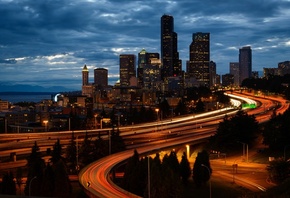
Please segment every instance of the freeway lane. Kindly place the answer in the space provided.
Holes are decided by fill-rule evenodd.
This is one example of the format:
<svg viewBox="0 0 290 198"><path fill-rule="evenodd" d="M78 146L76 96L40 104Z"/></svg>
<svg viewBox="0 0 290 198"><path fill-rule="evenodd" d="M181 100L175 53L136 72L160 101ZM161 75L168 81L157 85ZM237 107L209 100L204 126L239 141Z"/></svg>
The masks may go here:
<svg viewBox="0 0 290 198"><path fill-rule="evenodd" d="M82 170L79 175L79 180L81 184L88 190L90 197L132 197L132 195L120 188L111 181L110 176L110 172L115 165L129 158L133 154L133 150L129 150L110 156L93 163L83 169ZM188 136L184 140L181 135L181 139L164 142L157 145L153 145L150 143L147 143L151 145L137 148L138 153L145 153L153 150L157 150L175 145L187 143L193 141L200 140L203 138L207 138L215 132L213 130L213 133L198 137L193 136L191 140ZM269 112L264 110L264 107L259 106L256 110L257 112L256 118L261 120L268 119L270 115ZM258 98L259 102L263 105L262 101L263 99L264 103L267 101L267 108L269 102L269 109L276 105L270 98L264 99ZM285 100L281 100L282 104L279 106L281 107L276 110L282 113L285 109ZM248 182L247 185L253 185L257 186L258 184ZM264 113L268 114L266 117L260 118ZM90 181L90 187L85 186ZM254 98L256 97L250 96L246 96L248 97ZM243 182L242 180L239 182Z"/></svg>

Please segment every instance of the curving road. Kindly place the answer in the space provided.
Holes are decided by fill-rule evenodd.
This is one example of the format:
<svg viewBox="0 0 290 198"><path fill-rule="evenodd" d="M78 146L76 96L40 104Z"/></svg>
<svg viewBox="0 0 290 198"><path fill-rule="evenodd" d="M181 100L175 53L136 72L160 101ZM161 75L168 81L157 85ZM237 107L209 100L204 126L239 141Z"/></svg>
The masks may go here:
<svg viewBox="0 0 290 198"><path fill-rule="evenodd" d="M132 156L134 150L128 150L123 152L112 155L100 160L93 163L89 165L82 170L79 175L79 180L82 186L87 189L87 192L90 197L138 197L122 189L113 183L110 177L110 173L113 168L119 163L127 159ZM260 122L263 122L269 119L272 114L272 109L275 108L276 112L283 113L288 107L286 101L280 98L261 98L263 97L258 98L254 96L250 95L246 95L246 100L252 103L253 99L261 104L263 104L248 113L255 115L257 120ZM144 153L149 152L153 150L157 150L168 147L173 145L184 144L190 142L201 140L210 136L213 135L214 131L210 132L204 133L201 132L196 136L191 135L184 138L180 137L177 139L171 139L166 142L161 142L157 145L152 144L148 146L138 147L137 149L138 153ZM234 93L235 96L230 97L241 97L245 98L245 94ZM247 180L247 184L250 185L258 186L258 184L252 183ZM259 187L264 190L263 186ZM281 104L278 107L277 103Z"/></svg>

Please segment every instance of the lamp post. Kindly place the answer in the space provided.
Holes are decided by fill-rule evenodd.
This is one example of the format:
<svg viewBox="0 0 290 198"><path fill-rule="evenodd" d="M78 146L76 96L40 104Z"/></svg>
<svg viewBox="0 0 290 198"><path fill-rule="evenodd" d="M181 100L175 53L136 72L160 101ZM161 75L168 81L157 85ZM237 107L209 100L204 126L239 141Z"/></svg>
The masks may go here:
<svg viewBox="0 0 290 198"><path fill-rule="evenodd" d="M109 147L109 155L111 155L111 131L109 129L108 133Z"/></svg>
<svg viewBox="0 0 290 198"><path fill-rule="evenodd" d="M45 125L45 132L47 132L47 128L48 120L44 120L43 122Z"/></svg>
<svg viewBox="0 0 290 198"><path fill-rule="evenodd" d="M35 176L30 180L29 185L29 198L31 194L31 184L33 180L37 178L37 176Z"/></svg>
<svg viewBox="0 0 290 198"><path fill-rule="evenodd" d="M150 187L151 189L150 184L151 186L150 181L150 159L149 155L147 156L148 160L148 165L147 163L148 167L148 198L152 197L151 196L151 191Z"/></svg>
<svg viewBox="0 0 290 198"><path fill-rule="evenodd" d="M156 123L157 121L156 128L156 132L158 129L158 125L159 117L159 113L158 115L159 109L157 107L155 110L157 114L157 118Z"/></svg>
<svg viewBox="0 0 290 198"><path fill-rule="evenodd" d="M208 172L209 176L209 197L211 198L211 182L210 175L210 171L209 167L203 164L201 164L201 166L206 168Z"/></svg>
<svg viewBox="0 0 290 198"><path fill-rule="evenodd" d="M246 154L246 162L248 162L248 144L247 143L239 142L237 142L243 144L243 158L244 158Z"/></svg>
<svg viewBox="0 0 290 198"><path fill-rule="evenodd" d="M186 145L187 153L187 159L189 159L190 153L190 146L188 145Z"/></svg>

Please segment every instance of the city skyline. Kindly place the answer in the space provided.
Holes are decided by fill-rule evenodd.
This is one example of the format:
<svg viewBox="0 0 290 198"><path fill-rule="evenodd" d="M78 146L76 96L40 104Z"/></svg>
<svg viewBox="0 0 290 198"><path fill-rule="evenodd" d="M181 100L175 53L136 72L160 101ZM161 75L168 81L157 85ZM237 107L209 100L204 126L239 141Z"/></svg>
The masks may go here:
<svg viewBox="0 0 290 198"><path fill-rule="evenodd" d="M239 2L230 0L217 3L212 0L202 1L117 1L95 0L43 2L10 0L0 0L0 10L2 14L0 24L1 35L0 40L0 84L14 85L19 84L48 87L53 86L61 86L75 90L80 90L82 82L82 68L86 64L90 73L90 82L93 82L93 69L98 68L108 68L109 84L113 85L119 77L119 54L138 54L143 48L150 53L161 53L160 46L160 19L163 14L174 16L174 31L178 36L178 47L179 57L182 61L182 70L186 69L186 62L189 58L189 47L192 40L192 34L198 32L207 32L211 34L210 51L210 60L215 62L218 74L229 73L229 62L239 62L239 49L245 46L251 46L252 52L252 71L262 71L263 67L277 67L279 63L290 59L290 36L288 19L290 18L290 1L285 0L277 1L245 1Z"/></svg>

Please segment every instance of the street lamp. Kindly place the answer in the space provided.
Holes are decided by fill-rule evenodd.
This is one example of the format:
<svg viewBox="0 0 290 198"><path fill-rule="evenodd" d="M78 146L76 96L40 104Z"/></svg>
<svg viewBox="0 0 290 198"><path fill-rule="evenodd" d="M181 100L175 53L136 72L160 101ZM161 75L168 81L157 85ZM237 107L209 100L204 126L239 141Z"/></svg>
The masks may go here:
<svg viewBox="0 0 290 198"><path fill-rule="evenodd" d="M156 132L158 129L159 114L158 116L159 109L157 107L155 110L157 114L157 118L156 123L157 121L156 128Z"/></svg>
<svg viewBox="0 0 290 198"><path fill-rule="evenodd" d="M109 155L111 155L111 131L109 129L108 133L109 147Z"/></svg>
<svg viewBox="0 0 290 198"><path fill-rule="evenodd" d="M29 198L31 194L31 184L33 180L37 178L37 176L35 176L30 180L29 185Z"/></svg>
<svg viewBox="0 0 290 198"><path fill-rule="evenodd" d="M45 125L45 130L47 133L47 128L48 120L44 120L43 122Z"/></svg>
<svg viewBox="0 0 290 198"><path fill-rule="evenodd" d="M201 166L206 168L208 172L209 176L209 197L211 198L211 182L210 175L210 171L209 167L203 164L201 164Z"/></svg>
<svg viewBox="0 0 290 198"><path fill-rule="evenodd" d="M187 153L187 159L189 159L190 153L190 146L188 145L186 145Z"/></svg>
<svg viewBox="0 0 290 198"><path fill-rule="evenodd" d="M239 141L237 142L243 144L243 159L246 154L246 162L248 162L248 144L247 143L239 142Z"/></svg>
<svg viewBox="0 0 290 198"><path fill-rule="evenodd" d="M151 196L151 192L150 187L151 184L150 183L150 163L149 159L150 161L149 155L147 156L148 160L148 165L147 163L148 167L148 198L152 197Z"/></svg>

